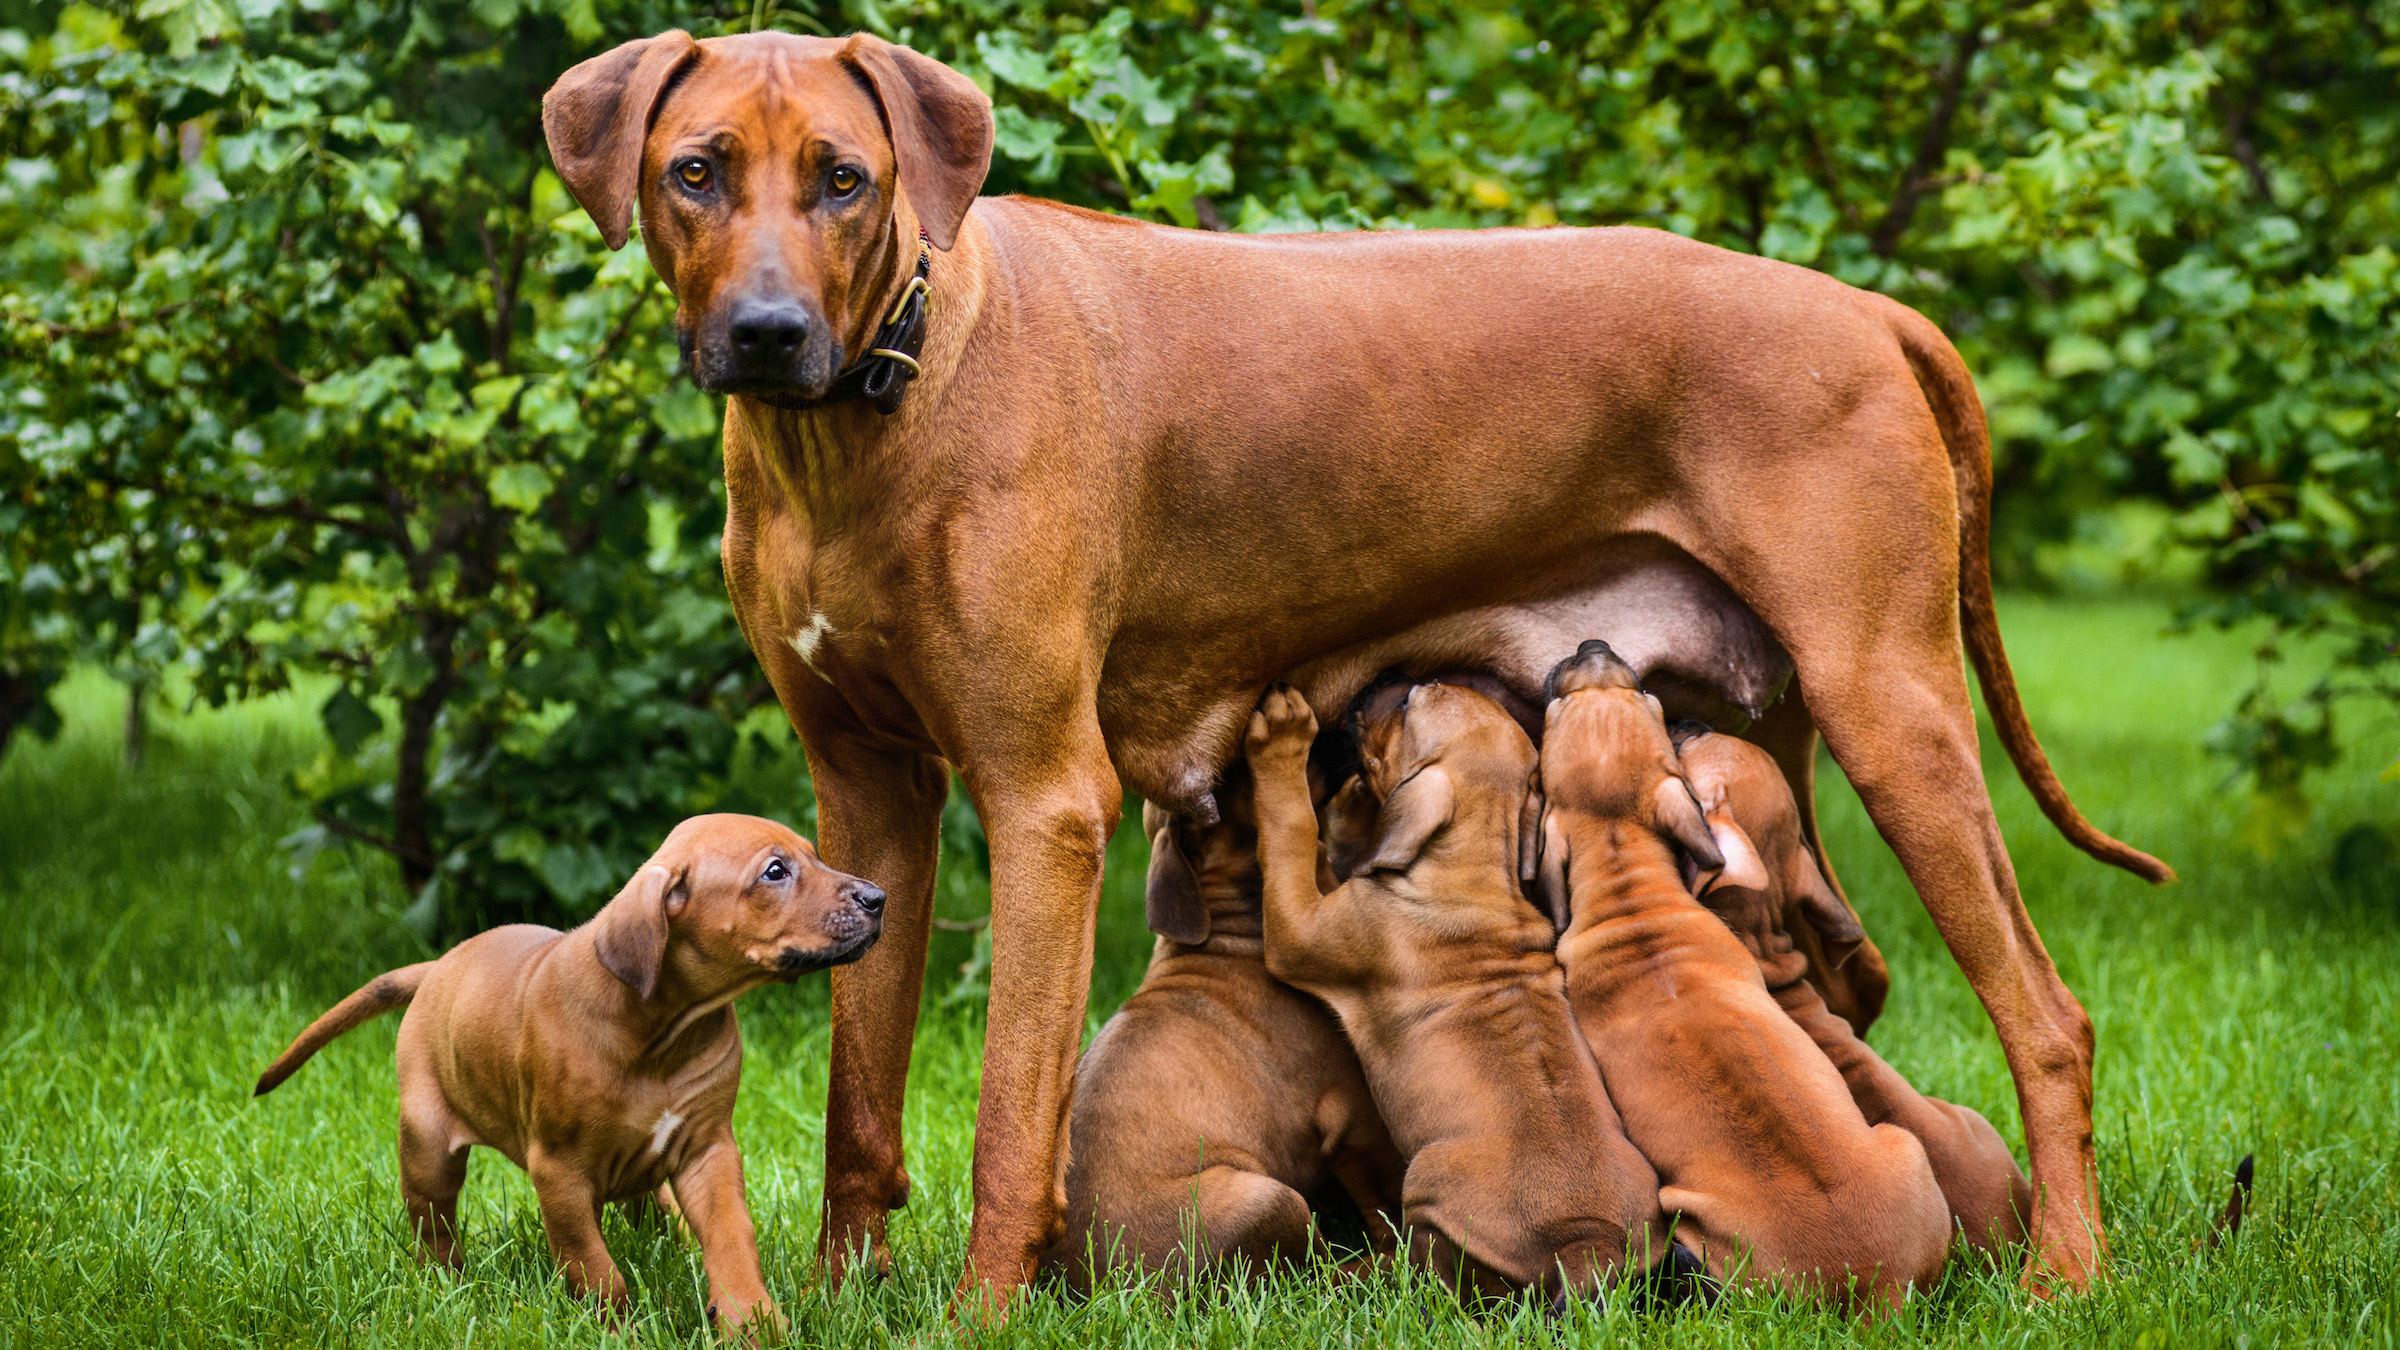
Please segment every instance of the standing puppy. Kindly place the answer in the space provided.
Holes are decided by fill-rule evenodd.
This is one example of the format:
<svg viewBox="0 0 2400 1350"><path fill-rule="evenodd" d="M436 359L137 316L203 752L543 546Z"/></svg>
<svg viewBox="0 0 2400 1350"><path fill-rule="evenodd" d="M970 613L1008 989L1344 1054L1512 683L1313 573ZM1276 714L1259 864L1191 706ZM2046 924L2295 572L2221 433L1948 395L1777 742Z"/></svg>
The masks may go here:
<svg viewBox="0 0 2400 1350"><path fill-rule="evenodd" d="M1554 670L1541 762L1546 801L1541 872L1554 912L1570 920L1558 948L1576 1018L1603 1071L1628 1135L1658 1169L1663 1207L1680 1213L1677 1240L1696 1246L1713 1275L1782 1281L1822 1295L1898 1303L1909 1286L1937 1278L1948 1246L1948 1211L1918 1140L1895 1126L1868 1126L1832 1065L1769 996L1751 954L1685 888L1670 837L1712 869L1722 862L1678 766L1662 715L1605 643L1593 641Z"/></svg>
<svg viewBox="0 0 2400 1350"><path fill-rule="evenodd" d="M1144 814L1153 849L1146 896L1150 927L1160 935L1143 984L1100 1031L1079 1062L1071 1118L1065 1235L1045 1263L1079 1289L1110 1263L1160 1271L1194 1238L1197 1265L1234 1258L1261 1265L1301 1256L1311 1237L1309 1196L1330 1179L1346 1189L1368 1221L1369 1238L1385 1250L1398 1218L1401 1166L1344 1034L1322 1004L1269 975L1262 953L1257 835L1247 768L1237 762L1218 791L1221 818L1211 826L1149 806Z"/></svg>
<svg viewBox="0 0 2400 1350"><path fill-rule="evenodd" d="M627 1288L602 1240L599 1206L656 1196L682 1213L702 1245L713 1312L735 1327L774 1312L762 1279L732 1122L743 1048L731 1003L746 991L856 959L880 936L884 893L871 883L824 867L807 841L777 822L742 815L705 815L682 822L625 888L586 925L565 933L534 925L505 925L462 942L441 958L381 975L314 1022L259 1079L257 1094L272 1091L324 1045L366 1020L406 1005L396 1051L401 1101L399 1145L403 1195L423 1258L458 1269L456 1202L472 1144L498 1149L531 1176L552 1253L574 1291L622 1307Z"/></svg>
<svg viewBox="0 0 2400 1350"><path fill-rule="evenodd" d="M1748 742L1685 723L1674 733L1679 757L1725 866L1701 881L1700 898L1749 949L1772 997L1839 1071L1866 1121L1903 1127L1922 1143L1955 1223L1971 1246L1987 1251L2023 1240L2031 1203L2030 1187L2003 1142L1985 1118L1971 1109L1923 1096L1861 1040L1805 977L1809 960L1794 944L1792 933L1805 930L1818 935L1836 971L1861 934L1846 904L1830 890L1802 842L1796 803L1772 755Z"/></svg>
<svg viewBox="0 0 2400 1350"><path fill-rule="evenodd" d="M1629 1257L1643 1267L1669 1259L1654 1171L1627 1140L1590 1053L1575 1034L1548 924L1521 896L1518 879L1537 757L1522 729L1484 695L1439 684L1416 686L1394 709L1363 726L1364 782L1382 804L1376 845L1353 878L1323 896L1317 886L1317 828L1304 765L1317 724L1306 702L1289 689L1270 690L1246 733L1257 801L1268 971L1331 1004L1358 1053L1376 1103L1407 1165L1401 1200L1413 1258L1481 1293L1597 1291Z"/></svg>

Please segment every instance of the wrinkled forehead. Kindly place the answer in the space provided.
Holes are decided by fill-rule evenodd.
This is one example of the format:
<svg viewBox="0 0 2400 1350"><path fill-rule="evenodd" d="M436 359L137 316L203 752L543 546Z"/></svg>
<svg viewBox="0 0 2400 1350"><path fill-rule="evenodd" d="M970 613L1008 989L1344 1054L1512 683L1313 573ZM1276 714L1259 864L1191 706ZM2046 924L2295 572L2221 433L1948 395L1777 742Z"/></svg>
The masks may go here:
<svg viewBox="0 0 2400 1350"><path fill-rule="evenodd" d="M652 147L730 142L746 146L769 145L796 152L814 140L828 142L837 150L864 155L889 143L879 107L860 74L842 57L846 41L766 32L699 41L699 55L674 82L653 119L650 137Z"/></svg>
<svg viewBox="0 0 2400 1350"><path fill-rule="evenodd" d="M1532 745L1515 720L1500 705L1480 692L1448 684L1432 683L1417 685L1399 714L1404 718L1403 750L1411 759L1429 759L1444 752L1521 758L1531 765Z"/></svg>
<svg viewBox="0 0 2400 1350"><path fill-rule="evenodd" d="M705 816L686 821L673 833L661 854L683 853L682 863L695 886L746 884L768 856L778 854L797 864L813 856L813 850L804 838L780 823L761 818L738 816Z"/></svg>

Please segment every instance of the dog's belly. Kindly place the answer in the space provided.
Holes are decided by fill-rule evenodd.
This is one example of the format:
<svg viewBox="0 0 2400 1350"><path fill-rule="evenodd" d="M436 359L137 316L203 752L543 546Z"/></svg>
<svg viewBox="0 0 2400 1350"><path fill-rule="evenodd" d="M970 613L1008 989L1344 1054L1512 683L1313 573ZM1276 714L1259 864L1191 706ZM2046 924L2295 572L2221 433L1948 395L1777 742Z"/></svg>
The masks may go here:
<svg viewBox="0 0 2400 1350"><path fill-rule="evenodd" d="M1690 718L1736 734L1782 696L1795 667L1768 627L1709 569L1663 540L1631 535L1593 551L1578 569L1543 579L1527 597L1460 610L1307 660L1279 674L1307 698L1323 723L1330 724L1379 673L1395 668L1415 677L1474 671L1497 679L1538 715L1548 672L1588 638L1607 640L1661 700L1669 718ZM1100 690L1102 722L1121 775L1144 798L1180 810L1193 810L1234 754L1261 688L1242 672L1227 670L1213 688L1198 689L1200 673L1188 663L1170 671L1124 670ZM1180 685L1161 696L1156 683Z"/></svg>

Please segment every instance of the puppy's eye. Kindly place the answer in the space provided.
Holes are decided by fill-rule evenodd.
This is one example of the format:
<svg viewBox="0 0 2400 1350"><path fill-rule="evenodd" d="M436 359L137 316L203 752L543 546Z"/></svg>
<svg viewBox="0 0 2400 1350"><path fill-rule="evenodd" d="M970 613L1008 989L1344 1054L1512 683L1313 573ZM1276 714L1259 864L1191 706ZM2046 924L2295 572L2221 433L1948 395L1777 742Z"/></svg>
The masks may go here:
<svg viewBox="0 0 2400 1350"><path fill-rule="evenodd" d="M712 181L712 171L706 160L692 157L681 162L675 169L676 176L689 190L700 191L707 189Z"/></svg>
<svg viewBox="0 0 2400 1350"><path fill-rule="evenodd" d="M778 883L789 878L790 872L782 859L775 859L770 861L761 876L761 881L769 883Z"/></svg>
<svg viewBox="0 0 2400 1350"><path fill-rule="evenodd" d="M845 165L834 168L829 177L829 185L834 196L841 197L848 197L856 191L863 181L863 177L854 169Z"/></svg>

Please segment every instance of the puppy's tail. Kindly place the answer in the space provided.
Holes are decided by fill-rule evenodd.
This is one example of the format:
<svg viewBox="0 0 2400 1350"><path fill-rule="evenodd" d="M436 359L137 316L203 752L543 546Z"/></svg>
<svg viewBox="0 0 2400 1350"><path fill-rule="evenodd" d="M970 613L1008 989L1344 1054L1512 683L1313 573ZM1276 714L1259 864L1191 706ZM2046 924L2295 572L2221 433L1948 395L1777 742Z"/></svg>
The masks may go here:
<svg viewBox="0 0 2400 1350"><path fill-rule="evenodd" d="M2234 1186L2224 1210L2213 1223L2206 1239L2206 1248L2213 1250L2238 1235L2252 1192L2254 1171L2254 1155L2246 1155L2235 1168Z"/></svg>
<svg viewBox="0 0 2400 1350"><path fill-rule="evenodd" d="M2043 813L2072 844L2093 857L2157 884L2176 879L2168 864L2097 829L2075 807L2047 759L2022 704L1997 624L1989 564L1989 545L1992 474L1989 436L1976 388L1955 350L1931 322L1895 301L1893 330L1937 421L1953 469L1959 516L1959 603L1965 645L1981 682L1997 736Z"/></svg>
<svg viewBox="0 0 2400 1350"><path fill-rule="evenodd" d="M423 962L380 975L317 1018L261 1076L253 1094L260 1097L276 1088L325 1045L368 1020L409 1004L436 963Z"/></svg>

